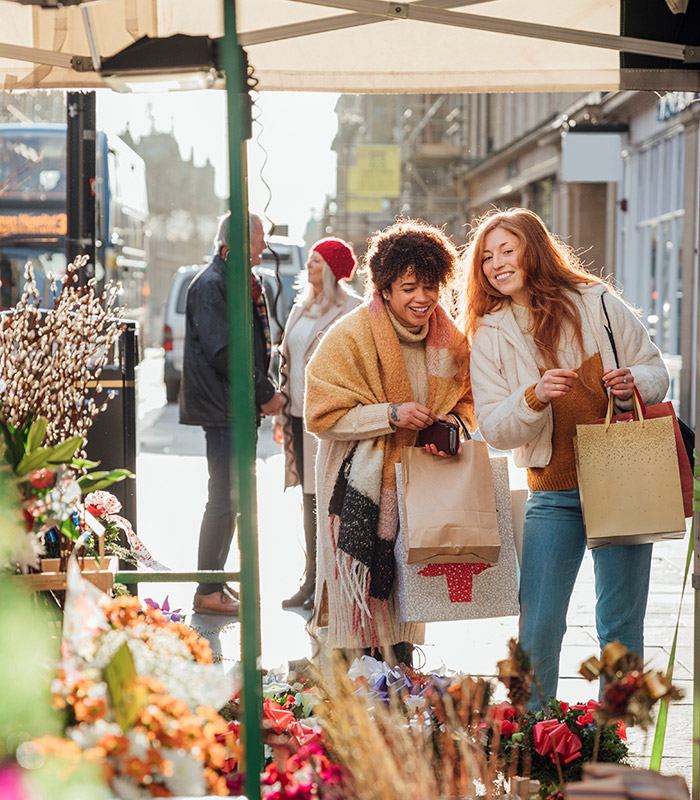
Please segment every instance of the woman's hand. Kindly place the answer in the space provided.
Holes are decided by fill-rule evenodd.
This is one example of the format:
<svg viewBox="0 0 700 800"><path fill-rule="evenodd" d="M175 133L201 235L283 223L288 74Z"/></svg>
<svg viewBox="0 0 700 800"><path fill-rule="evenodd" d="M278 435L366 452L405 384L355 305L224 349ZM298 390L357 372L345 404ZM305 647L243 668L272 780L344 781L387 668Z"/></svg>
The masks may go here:
<svg viewBox="0 0 700 800"><path fill-rule="evenodd" d="M283 426L281 422L276 421L273 428L273 438L275 442L279 445L284 446L284 435Z"/></svg>
<svg viewBox="0 0 700 800"><path fill-rule="evenodd" d="M578 377L574 371L561 369L550 369L543 374L540 380L535 386L535 394L538 400L542 403L548 403L552 400L563 396L572 390Z"/></svg>
<svg viewBox="0 0 700 800"><path fill-rule="evenodd" d="M603 385L605 389L610 391L612 395L622 400L628 400L632 397L634 390L634 378L631 372L628 368L619 368L606 371L603 375Z"/></svg>
<svg viewBox="0 0 700 800"><path fill-rule="evenodd" d="M437 456L444 458L449 458L455 455L460 455L462 452L462 445L460 440L458 446L457 452L454 454L444 452L437 449L436 445L432 444L427 444L423 447L428 453L432 455Z"/></svg>
<svg viewBox="0 0 700 800"><path fill-rule="evenodd" d="M421 430L427 427L437 420L437 416L428 408L416 402L410 402L399 404L389 404L388 417L389 421L394 427L405 428L415 430Z"/></svg>

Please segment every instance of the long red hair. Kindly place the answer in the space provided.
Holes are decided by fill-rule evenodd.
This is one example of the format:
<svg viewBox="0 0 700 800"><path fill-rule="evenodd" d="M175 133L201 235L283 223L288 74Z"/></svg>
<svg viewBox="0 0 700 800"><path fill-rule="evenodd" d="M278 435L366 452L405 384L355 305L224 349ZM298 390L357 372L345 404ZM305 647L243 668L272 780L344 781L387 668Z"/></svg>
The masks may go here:
<svg viewBox="0 0 700 800"><path fill-rule="evenodd" d="M482 269L485 237L494 229L503 228L519 241L518 261L525 274L525 287L532 320L531 334L547 368L556 368L558 364L558 348L563 323L567 320L573 327L579 347L583 354L583 338L579 312L569 293L582 283L606 283L604 280L588 271L572 248L562 242L550 232L537 214L529 209L513 208L506 211L491 210L473 224L466 251L465 265L467 273L462 305L461 326L471 342L478 325L479 318L499 309L511 301L489 283Z"/></svg>

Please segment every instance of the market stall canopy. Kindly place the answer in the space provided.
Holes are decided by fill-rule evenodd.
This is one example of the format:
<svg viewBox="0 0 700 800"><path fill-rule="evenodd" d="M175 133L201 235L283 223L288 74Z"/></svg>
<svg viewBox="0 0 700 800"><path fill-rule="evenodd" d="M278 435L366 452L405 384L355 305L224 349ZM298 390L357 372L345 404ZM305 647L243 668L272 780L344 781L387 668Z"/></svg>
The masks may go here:
<svg viewBox="0 0 700 800"><path fill-rule="evenodd" d="M418 0L390 3L385 0L236 0L237 30L261 89L348 92L564 91L634 89L700 91L700 0ZM5 89L98 87L106 85L103 62L145 36L163 38L178 34L216 38L223 36L223 0L0 0L0 87Z"/></svg>

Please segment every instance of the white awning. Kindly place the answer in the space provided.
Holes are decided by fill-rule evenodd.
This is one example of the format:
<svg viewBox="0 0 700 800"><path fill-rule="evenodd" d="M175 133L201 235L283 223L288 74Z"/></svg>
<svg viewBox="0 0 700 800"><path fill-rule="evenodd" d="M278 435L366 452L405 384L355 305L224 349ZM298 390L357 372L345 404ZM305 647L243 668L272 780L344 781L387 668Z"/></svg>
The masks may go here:
<svg viewBox="0 0 700 800"><path fill-rule="evenodd" d="M686 69L620 69L620 52L644 52L681 64L687 49L682 45L619 37L625 2L647 16L650 3L670 14L665 0L565 0L418 0L390 3L385 0L236 0L238 38L247 51L261 89L350 92L574 91L630 88L700 90L700 74L694 64ZM93 68L143 36L166 37L178 33L216 37L223 36L223 0L100 0L54 9L8 0L0 0L0 89L104 86L103 78Z"/></svg>

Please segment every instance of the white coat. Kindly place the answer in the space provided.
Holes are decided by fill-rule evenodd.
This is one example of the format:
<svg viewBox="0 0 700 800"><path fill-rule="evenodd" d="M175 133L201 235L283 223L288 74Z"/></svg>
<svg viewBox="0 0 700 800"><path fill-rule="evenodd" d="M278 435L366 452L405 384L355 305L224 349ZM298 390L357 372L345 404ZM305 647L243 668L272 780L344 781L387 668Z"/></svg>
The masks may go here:
<svg viewBox="0 0 700 800"><path fill-rule="evenodd" d="M291 444L285 434L285 489L301 484L304 494L316 494L314 470L318 444L318 440L304 430L303 439L303 450L304 476L298 476L294 467L294 458ZM341 305L334 305L316 320L309 334L304 354L304 370L325 332L334 322L362 303L361 298L354 294L346 293ZM283 386L288 383L290 354L288 346L288 335L302 316L303 310L299 304L294 304L285 327L285 332L280 349L282 357L280 361L280 385ZM289 400L287 402L279 418L285 430L288 425Z"/></svg>
<svg viewBox="0 0 700 800"><path fill-rule="evenodd" d="M520 467L544 467L551 461L552 452L553 413L550 405L543 411L532 410L525 400L525 391L541 379L539 369L509 305L480 319L471 349L470 373L477 423L482 436L494 448L514 451L514 463ZM647 330L628 306L614 295L607 293L604 302L609 315L620 366L630 369L637 387L645 404L654 404L662 401L669 387L669 375L659 350L649 337ZM592 332L598 346L604 371L617 367L606 331L601 295L608 290L601 284L582 284L578 288ZM615 403L619 410L631 408L631 401Z"/></svg>

